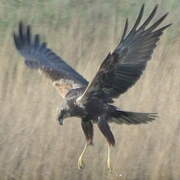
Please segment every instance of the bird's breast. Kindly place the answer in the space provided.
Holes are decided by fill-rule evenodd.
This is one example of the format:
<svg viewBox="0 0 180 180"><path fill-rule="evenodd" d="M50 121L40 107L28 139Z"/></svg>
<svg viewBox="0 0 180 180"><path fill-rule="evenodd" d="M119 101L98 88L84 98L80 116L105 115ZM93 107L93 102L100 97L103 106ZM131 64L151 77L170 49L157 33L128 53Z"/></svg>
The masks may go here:
<svg viewBox="0 0 180 180"><path fill-rule="evenodd" d="M89 115L96 117L97 117L103 113L104 111L105 113L106 106L107 105L103 102L96 99L92 99L92 100L88 102L85 106L85 109Z"/></svg>

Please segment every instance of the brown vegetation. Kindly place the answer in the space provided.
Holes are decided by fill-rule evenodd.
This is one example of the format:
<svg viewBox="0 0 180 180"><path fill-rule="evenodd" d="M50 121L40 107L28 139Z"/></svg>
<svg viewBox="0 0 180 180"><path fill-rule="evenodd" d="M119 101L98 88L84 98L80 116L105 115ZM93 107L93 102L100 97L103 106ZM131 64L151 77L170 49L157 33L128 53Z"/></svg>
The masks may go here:
<svg viewBox="0 0 180 180"><path fill-rule="evenodd" d="M104 138L95 128L95 142L86 155L86 168L81 172L77 167L77 159L83 148L85 141L80 125L80 119L67 119L61 128L56 120L56 109L62 101L57 92L46 78L33 71L26 68L20 56L15 49L12 40L12 31L16 29L18 23L22 18L25 23L33 24L33 31L42 34L42 38L46 37L49 47L53 49L78 71L84 75L88 80L92 79L104 57L116 46L122 31L123 24L127 16L133 21L142 3L142 0L132 3L125 0L115 0L111 1L103 0L98 1L93 0L53 1L23 1L2 0L0 7L0 42L1 46L0 53L0 180L84 180L115 179L130 180L180 180L180 174L180 52L180 40L179 36L180 22L179 16L180 4L178 0L166 1L154 1L147 3L145 10L148 14L154 5L159 2L159 16L169 10L170 16L165 20L165 24L174 23L163 35L144 74L135 86L115 102L123 109L142 112L158 112L159 116L158 120L146 125L129 126L125 125L120 126L113 124L111 126L116 138L117 144L112 152L112 159L114 170L114 174L108 174L106 170L106 157L107 145Z"/></svg>

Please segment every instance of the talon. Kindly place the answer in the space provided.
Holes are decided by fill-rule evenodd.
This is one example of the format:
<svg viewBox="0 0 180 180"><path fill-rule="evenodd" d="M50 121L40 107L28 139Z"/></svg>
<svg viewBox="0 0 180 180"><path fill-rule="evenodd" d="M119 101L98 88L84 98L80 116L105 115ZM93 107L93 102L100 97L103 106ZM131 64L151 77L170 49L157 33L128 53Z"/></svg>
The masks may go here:
<svg viewBox="0 0 180 180"><path fill-rule="evenodd" d="M86 144L78 160L78 169L83 169L85 166L85 164L83 160L83 157L86 151L88 144Z"/></svg>
<svg viewBox="0 0 180 180"><path fill-rule="evenodd" d="M84 169L85 168L85 164L83 160L81 159L79 159L78 162L78 169Z"/></svg>
<svg viewBox="0 0 180 180"><path fill-rule="evenodd" d="M108 172L111 173L112 173L113 170L111 164L110 163L110 159L108 159L107 164L108 168Z"/></svg>
<svg viewBox="0 0 180 180"><path fill-rule="evenodd" d="M108 172L111 174L113 171L112 167L110 167L112 166L108 167Z"/></svg>

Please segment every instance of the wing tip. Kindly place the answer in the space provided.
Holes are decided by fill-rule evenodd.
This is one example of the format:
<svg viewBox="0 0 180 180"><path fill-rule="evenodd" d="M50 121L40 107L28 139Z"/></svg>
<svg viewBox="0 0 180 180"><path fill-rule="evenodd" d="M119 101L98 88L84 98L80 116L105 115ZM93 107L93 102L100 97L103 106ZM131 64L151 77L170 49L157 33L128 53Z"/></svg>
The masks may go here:
<svg viewBox="0 0 180 180"><path fill-rule="evenodd" d="M122 36L120 42L121 43L125 38L127 33L128 25L128 18L126 18L125 24Z"/></svg>
<svg viewBox="0 0 180 180"><path fill-rule="evenodd" d="M147 29L148 31L154 31L164 20L168 16L169 12L166 13L158 19L155 23L151 25L149 28ZM170 26L169 24L167 26ZM162 28L160 28L161 30ZM166 27L166 26L163 26ZM165 28L164 29L165 29Z"/></svg>
<svg viewBox="0 0 180 180"><path fill-rule="evenodd" d="M14 44L17 49L19 49L18 40L18 38L16 32L13 32L12 35L14 40Z"/></svg>
<svg viewBox="0 0 180 180"><path fill-rule="evenodd" d="M31 31L31 27L28 23L26 26L22 20L18 22L18 28L17 32L13 32L12 34L15 44L16 47L19 51L20 47L20 46L25 45L30 45L39 46L40 44L40 36L39 34L35 34L33 35Z"/></svg>
<svg viewBox="0 0 180 180"><path fill-rule="evenodd" d="M159 4L157 3L154 8L155 9L157 9L159 6Z"/></svg>
<svg viewBox="0 0 180 180"><path fill-rule="evenodd" d="M141 21L142 17L143 17L145 4L144 2L142 5L139 13L135 23L131 31L132 32L136 31L136 29Z"/></svg>
<svg viewBox="0 0 180 180"><path fill-rule="evenodd" d="M144 10L145 4L144 2L141 7L141 10Z"/></svg>

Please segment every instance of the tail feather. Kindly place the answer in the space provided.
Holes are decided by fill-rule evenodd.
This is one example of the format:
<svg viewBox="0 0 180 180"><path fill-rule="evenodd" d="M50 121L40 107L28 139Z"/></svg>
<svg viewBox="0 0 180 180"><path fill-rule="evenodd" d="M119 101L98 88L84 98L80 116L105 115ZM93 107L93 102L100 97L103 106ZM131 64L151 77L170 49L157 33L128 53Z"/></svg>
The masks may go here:
<svg viewBox="0 0 180 180"><path fill-rule="evenodd" d="M114 122L118 124L124 124L122 123L129 124L136 124L147 123L152 121L156 119L157 117L157 113L146 113L132 112L116 110L116 111L112 113L112 117L110 121L110 122Z"/></svg>

